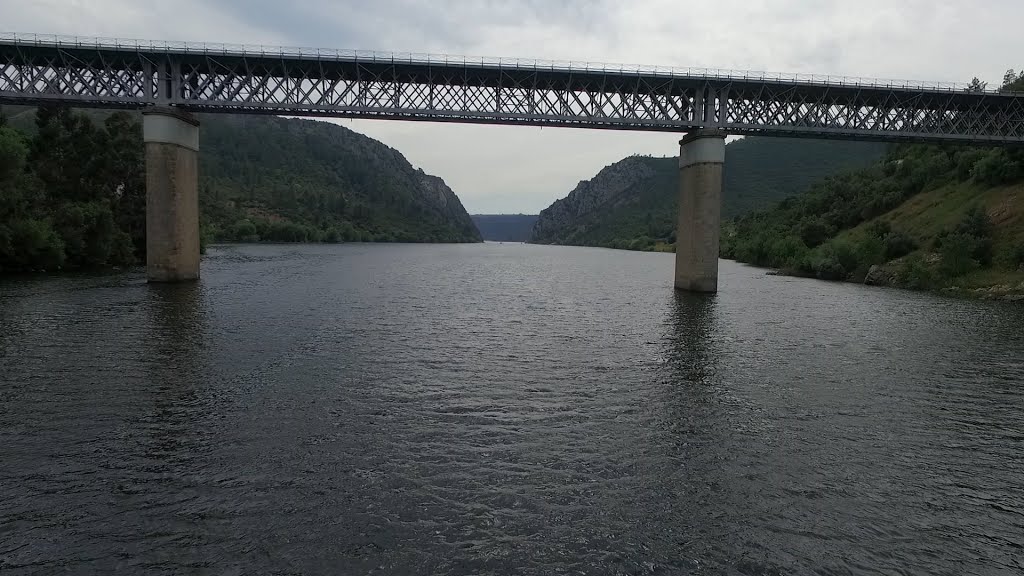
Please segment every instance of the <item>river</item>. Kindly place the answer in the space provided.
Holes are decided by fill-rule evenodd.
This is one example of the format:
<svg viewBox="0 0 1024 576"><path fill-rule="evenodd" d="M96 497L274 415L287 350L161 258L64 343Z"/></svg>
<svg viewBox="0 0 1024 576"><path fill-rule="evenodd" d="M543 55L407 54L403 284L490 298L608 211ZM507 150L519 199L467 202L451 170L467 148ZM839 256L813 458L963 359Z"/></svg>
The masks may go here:
<svg viewBox="0 0 1024 576"><path fill-rule="evenodd" d="M1024 571L1024 307L779 276L723 261L718 296L676 295L671 286L673 255L567 247L485 244L455 245L218 246L206 256L198 285L149 286L140 272L0 281L0 572L6 575L123 571L152 574L814 574L1003 575Z"/></svg>

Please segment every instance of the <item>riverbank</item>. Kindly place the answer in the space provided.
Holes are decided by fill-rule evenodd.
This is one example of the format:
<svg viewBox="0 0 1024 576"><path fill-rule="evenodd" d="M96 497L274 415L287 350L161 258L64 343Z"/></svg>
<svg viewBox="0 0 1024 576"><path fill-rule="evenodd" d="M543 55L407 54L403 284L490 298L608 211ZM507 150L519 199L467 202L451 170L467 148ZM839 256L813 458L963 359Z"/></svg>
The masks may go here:
<svg viewBox="0 0 1024 576"><path fill-rule="evenodd" d="M833 279L827 280L878 287L940 294L962 298L986 300L1024 301L1024 268L1015 271L991 268L978 270L954 279L939 280L941 257L935 253L916 259L899 259L884 265L873 265L863 278ZM766 269L770 275L817 279L814 274L788 268L772 268L744 262L752 267ZM926 285L921 283L931 281Z"/></svg>

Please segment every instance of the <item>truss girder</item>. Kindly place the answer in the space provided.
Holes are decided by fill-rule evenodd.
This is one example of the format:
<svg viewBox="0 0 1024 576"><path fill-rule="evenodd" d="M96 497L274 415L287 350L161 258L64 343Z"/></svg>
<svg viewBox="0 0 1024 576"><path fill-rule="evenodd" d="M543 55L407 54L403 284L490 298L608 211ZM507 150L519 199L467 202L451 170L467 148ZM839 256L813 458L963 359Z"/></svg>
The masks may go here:
<svg viewBox="0 0 1024 576"><path fill-rule="evenodd" d="M63 102L79 106L145 107L155 105L179 106L207 112L253 113L591 127L684 132L699 128L716 128L739 134L768 134L931 141L1024 142L1024 98L1013 94L947 89L863 87L792 81L725 79L692 75L684 77L633 72L553 70L523 66L507 67L485 65L366 61L353 58L314 59L282 56L197 54L139 48L128 50L50 47L0 43L0 102L19 103Z"/></svg>

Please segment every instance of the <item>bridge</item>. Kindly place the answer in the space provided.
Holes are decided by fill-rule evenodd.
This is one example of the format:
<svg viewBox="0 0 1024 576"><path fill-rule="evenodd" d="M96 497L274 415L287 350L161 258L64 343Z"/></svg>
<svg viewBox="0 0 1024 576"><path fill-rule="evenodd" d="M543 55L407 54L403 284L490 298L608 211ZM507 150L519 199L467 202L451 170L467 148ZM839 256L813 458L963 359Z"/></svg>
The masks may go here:
<svg viewBox="0 0 1024 576"><path fill-rule="evenodd" d="M680 152L680 192L675 285L682 290L716 292L720 205L726 134L1004 145L1024 143L1024 96L962 84L882 80L846 77L582 63L198 43L137 41L0 33L0 103L35 105L53 103L79 107L143 109L147 173L147 274L151 281L190 280L199 276L197 176L198 124L193 113L269 114L658 131L685 133Z"/></svg>

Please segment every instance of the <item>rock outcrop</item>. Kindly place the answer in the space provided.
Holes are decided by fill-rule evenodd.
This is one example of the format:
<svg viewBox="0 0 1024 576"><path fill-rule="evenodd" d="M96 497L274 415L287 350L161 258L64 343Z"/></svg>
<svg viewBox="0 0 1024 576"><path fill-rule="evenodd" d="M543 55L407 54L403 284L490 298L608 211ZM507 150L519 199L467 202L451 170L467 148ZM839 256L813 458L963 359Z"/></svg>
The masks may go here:
<svg viewBox="0 0 1024 576"><path fill-rule="evenodd" d="M898 276L897 270L886 263L885 265L872 265L869 269L864 279L864 284L872 286L893 286L897 284Z"/></svg>
<svg viewBox="0 0 1024 576"><path fill-rule="evenodd" d="M613 209L616 203L627 203L630 199L626 193L635 185L654 176L657 172L649 157L632 156L604 168L591 180L581 181L565 198L558 200L541 212L534 227L531 242L545 244L555 244L572 243L572 237L580 232L581 227L586 227L588 216Z"/></svg>

